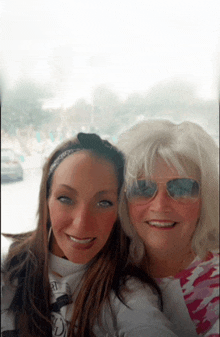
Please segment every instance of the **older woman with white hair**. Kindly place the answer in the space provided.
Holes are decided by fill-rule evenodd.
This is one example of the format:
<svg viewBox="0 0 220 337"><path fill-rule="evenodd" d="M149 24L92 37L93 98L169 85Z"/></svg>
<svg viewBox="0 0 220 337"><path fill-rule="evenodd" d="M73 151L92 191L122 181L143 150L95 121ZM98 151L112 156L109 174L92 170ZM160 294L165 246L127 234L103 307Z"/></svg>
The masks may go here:
<svg viewBox="0 0 220 337"><path fill-rule="evenodd" d="M202 127L192 122L184 122L178 125L166 120L149 120L140 123L121 135L118 146L124 152L126 159L125 183L121 194L120 215L123 228L131 240L130 249L130 259L147 271L155 278L161 288L164 302L164 313L175 325L177 335L182 337L197 336L219 336L219 231L219 199L218 146Z"/></svg>

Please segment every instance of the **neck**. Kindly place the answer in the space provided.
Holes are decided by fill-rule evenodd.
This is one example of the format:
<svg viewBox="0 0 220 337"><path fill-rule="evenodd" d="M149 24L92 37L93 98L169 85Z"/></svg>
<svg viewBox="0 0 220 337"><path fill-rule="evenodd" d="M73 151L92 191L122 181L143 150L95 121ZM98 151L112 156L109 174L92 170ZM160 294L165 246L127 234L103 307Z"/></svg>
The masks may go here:
<svg viewBox="0 0 220 337"><path fill-rule="evenodd" d="M194 259L196 255L191 248L190 251L185 252L184 254L182 253L173 252L166 255L155 253L148 253L149 258L148 259L148 272L149 270L151 276L157 278L161 278L170 276L174 276L181 271L188 267L190 264Z"/></svg>

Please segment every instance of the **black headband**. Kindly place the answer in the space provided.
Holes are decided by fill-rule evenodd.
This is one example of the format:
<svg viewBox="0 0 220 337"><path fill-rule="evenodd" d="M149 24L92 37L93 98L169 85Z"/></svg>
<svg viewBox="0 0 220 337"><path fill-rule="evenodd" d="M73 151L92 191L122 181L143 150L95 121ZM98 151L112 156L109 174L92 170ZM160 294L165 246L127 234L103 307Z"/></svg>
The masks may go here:
<svg viewBox="0 0 220 337"><path fill-rule="evenodd" d="M82 132L77 135L78 142L70 142L65 145L64 148L57 152L57 155L51 165L48 173L47 188L47 196L48 196L53 174L62 161L70 155L81 150L91 150L95 154L102 157L111 162L116 166L118 174L122 175L123 171L124 163L124 157L122 153L118 149L112 145L106 140L102 140L98 135L90 133L82 133ZM119 170L122 173L119 174Z"/></svg>

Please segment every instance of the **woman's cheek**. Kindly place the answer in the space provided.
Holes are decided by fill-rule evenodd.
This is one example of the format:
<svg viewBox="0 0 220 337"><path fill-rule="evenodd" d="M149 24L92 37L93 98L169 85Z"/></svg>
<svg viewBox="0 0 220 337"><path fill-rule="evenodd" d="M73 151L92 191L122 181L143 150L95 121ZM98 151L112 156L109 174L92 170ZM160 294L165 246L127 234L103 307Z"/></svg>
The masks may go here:
<svg viewBox="0 0 220 337"><path fill-rule="evenodd" d="M109 223L110 225L115 223L115 222L117 219L117 213L118 212L114 211L110 213L110 215L109 213L107 217L105 217L106 221L106 223Z"/></svg>
<svg viewBox="0 0 220 337"><path fill-rule="evenodd" d="M201 207L201 202L200 200L194 203L182 204L176 205L176 210L181 216L187 220L196 220L200 217Z"/></svg>
<svg viewBox="0 0 220 337"><path fill-rule="evenodd" d="M132 223L133 222L141 222L141 220L146 213L146 205L136 205L130 204L129 207L129 215Z"/></svg>
<svg viewBox="0 0 220 337"><path fill-rule="evenodd" d="M52 207L50 214L51 223L54 228L58 229L66 226L71 223L71 215L67 213L69 212L64 212L59 206L57 207Z"/></svg>
<svg viewBox="0 0 220 337"><path fill-rule="evenodd" d="M108 214L104 214L101 216L100 217L101 222L100 220L101 227L105 230L104 231L108 232L112 230L113 226L115 223L117 219L117 212L115 211L113 211Z"/></svg>

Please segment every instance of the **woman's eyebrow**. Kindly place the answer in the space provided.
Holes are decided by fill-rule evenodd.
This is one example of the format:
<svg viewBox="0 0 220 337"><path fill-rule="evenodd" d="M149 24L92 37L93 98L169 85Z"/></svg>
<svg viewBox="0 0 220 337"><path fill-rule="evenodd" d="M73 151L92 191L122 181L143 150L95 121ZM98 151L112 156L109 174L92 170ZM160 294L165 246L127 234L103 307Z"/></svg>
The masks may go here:
<svg viewBox="0 0 220 337"><path fill-rule="evenodd" d="M115 193L113 194L117 193L117 189L108 189L110 190L105 190L97 192L97 194L95 195L101 196L106 194L110 194L113 193L111 194Z"/></svg>
<svg viewBox="0 0 220 337"><path fill-rule="evenodd" d="M106 190L98 191L96 194L96 196L100 196L108 194L112 194L110 193L114 194L117 193L117 189L108 189L110 190ZM77 190L75 188L71 187L70 186L65 184L62 184L59 186L64 187L68 189L76 194L78 194Z"/></svg>
<svg viewBox="0 0 220 337"><path fill-rule="evenodd" d="M60 187L64 187L72 191L77 194L77 190L73 188L68 185L64 184L60 184Z"/></svg>

